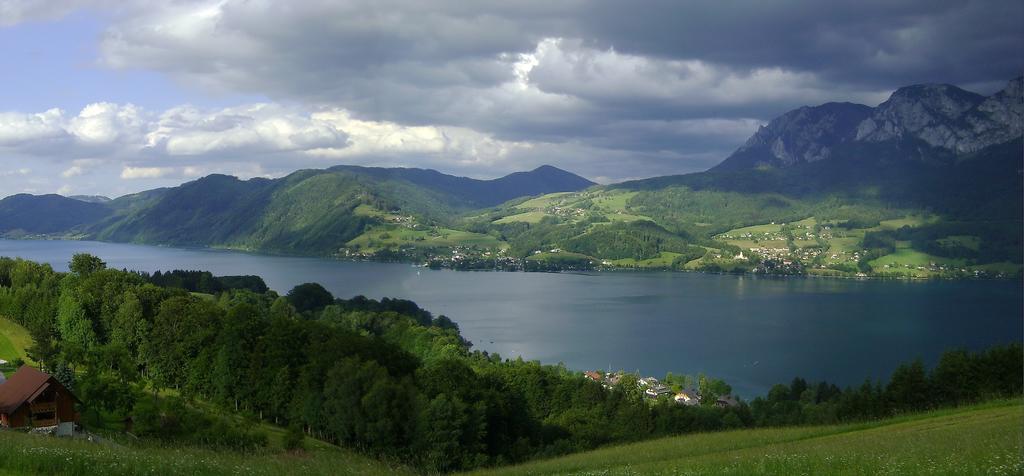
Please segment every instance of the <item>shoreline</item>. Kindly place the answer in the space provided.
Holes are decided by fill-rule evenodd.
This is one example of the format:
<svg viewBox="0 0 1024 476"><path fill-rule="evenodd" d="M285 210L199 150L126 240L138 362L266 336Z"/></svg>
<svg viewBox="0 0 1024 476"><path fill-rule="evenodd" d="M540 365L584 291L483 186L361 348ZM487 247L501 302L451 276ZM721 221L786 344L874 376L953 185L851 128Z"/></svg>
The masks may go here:
<svg viewBox="0 0 1024 476"><path fill-rule="evenodd" d="M687 273L730 276L763 277L777 279L781 278L828 279L874 281L928 282L935 281L1024 281L1024 275L1000 277L996 276L932 277L866 275L862 276L827 275L814 273L792 274L778 274L747 272L738 273L664 268L645 268L600 266L590 269L529 270L525 269L464 269L448 266L431 267L413 260L377 260L369 258L350 258L333 255L308 254L296 252L265 250L257 250L240 247L197 245L174 245L155 243L108 241L91 238L62 236L58 237L14 237L0 236L0 239L14 241L77 241L119 245L151 246L161 248L211 252L232 252L259 256L320 259L342 262L356 262L406 264L416 267L431 269L442 269L463 272L573 273L577 274L606 272L613 273L630 272L653 273Z"/></svg>

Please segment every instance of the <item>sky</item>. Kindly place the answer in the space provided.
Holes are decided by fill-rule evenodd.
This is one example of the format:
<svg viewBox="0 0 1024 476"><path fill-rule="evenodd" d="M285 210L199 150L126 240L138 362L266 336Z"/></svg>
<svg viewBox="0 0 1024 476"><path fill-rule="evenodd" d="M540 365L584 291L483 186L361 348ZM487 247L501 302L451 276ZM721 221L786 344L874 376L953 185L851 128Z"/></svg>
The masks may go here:
<svg viewBox="0 0 1024 476"><path fill-rule="evenodd" d="M18 193L115 196L180 183L216 172L244 177L280 177L295 170L344 164L430 168L457 175L489 179L549 163L602 183L704 170L723 160L763 124L794 107L842 100L876 106L902 85L945 82L988 95L1024 71L1024 2L1017 0L842 0L538 1L246 0L80 0L0 0L0 196Z"/></svg>

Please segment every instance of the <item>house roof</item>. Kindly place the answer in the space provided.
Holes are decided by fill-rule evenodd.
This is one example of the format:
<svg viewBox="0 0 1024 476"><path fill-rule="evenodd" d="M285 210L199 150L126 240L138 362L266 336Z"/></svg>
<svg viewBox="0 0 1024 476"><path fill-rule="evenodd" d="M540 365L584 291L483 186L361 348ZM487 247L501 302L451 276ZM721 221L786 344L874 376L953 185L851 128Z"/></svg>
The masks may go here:
<svg viewBox="0 0 1024 476"><path fill-rule="evenodd" d="M53 377L34 368L24 365L17 370L9 379L0 386L0 413L11 413L18 409L24 403L31 400L51 385L63 386Z"/></svg>
<svg viewBox="0 0 1024 476"><path fill-rule="evenodd" d="M717 398L717 403L725 404L731 406L738 406L738 401L731 395L725 395Z"/></svg>

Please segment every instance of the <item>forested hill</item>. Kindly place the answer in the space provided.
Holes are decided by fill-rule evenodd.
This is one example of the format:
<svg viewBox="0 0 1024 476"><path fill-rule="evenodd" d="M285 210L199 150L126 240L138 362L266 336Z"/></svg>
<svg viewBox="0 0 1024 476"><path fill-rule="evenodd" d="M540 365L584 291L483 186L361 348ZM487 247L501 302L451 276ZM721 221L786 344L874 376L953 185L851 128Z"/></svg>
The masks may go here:
<svg viewBox="0 0 1024 476"><path fill-rule="evenodd" d="M72 231L92 224L110 215L112 211L104 204L90 202L69 198L54 194L42 195L17 194L0 199L0 234L10 234L16 236L25 233L56 233Z"/></svg>
<svg viewBox="0 0 1024 476"><path fill-rule="evenodd" d="M518 197L555 192L575 191L590 187L593 183L574 174L549 166L492 180L480 180L452 176L431 170L415 169L392 169L339 166L325 170L301 170L279 179L258 178L243 180L224 175L211 175L173 188L152 190L105 202L76 200L55 195L43 196L17 195L0 201L0 233L15 236L62 233L103 240L181 245L220 246L256 250L310 254L332 254L373 225L391 220L415 221L426 226L451 226L454 217L466 211L496 204Z"/></svg>
<svg viewBox="0 0 1024 476"><path fill-rule="evenodd" d="M596 184L577 175L546 164L528 172L516 172L503 177L491 180L480 180L449 175L431 169L361 167L344 165L333 167L328 170L342 170L365 174L384 179L403 180L440 193L457 197L468 206L475 208L482 208L497 205L519 197L566 191L578 191Z"/></svg>

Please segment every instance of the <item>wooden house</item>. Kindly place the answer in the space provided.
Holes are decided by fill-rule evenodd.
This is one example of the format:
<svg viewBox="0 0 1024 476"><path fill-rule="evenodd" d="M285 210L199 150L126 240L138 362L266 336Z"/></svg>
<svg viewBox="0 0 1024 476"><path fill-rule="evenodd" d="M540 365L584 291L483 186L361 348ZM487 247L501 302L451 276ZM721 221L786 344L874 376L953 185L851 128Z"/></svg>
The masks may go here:
<svg viewBox="0 0 1024 476"><path fill-rule="evenodd" d="M74 408L74 404L79 401L69 390L52 376L26 365L21 367L0 386L0 426L11 428L59 426L63 424L72 424L78 421L79 417Z"/></svg>

